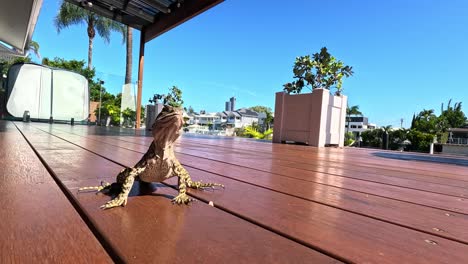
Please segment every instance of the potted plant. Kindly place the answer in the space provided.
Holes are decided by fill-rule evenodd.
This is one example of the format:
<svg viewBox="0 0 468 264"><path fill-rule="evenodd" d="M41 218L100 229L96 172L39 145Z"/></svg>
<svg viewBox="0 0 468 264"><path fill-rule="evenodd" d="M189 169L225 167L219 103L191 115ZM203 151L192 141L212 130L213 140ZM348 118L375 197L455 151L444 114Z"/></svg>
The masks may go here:
<svg viewBox="0 0 468 264"><path fill-rule="evenodd" d="M342 82L344 77L348 77L353 74L352 67L346 65L329 54L327 48L323 47L319 53L298 57L296 59L293 70L295 81L284 84L284 91L276 93L275 112L275 132L273 138L273 142L282 143L290 141L304 143L308 145L320 147L330 145L343 146L346 113L347 97L342 94ZM311 93L300 93L305 88L310 89ZM332 89L335 89L332 95Z"/></svg>

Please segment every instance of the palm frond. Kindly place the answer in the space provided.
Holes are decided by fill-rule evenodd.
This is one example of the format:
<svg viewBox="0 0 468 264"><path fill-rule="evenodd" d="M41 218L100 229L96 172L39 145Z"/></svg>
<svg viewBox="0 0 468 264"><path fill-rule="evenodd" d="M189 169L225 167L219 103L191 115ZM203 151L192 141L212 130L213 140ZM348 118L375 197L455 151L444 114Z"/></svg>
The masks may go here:
<svg viewBox="0 0 468 264"><path fill-rule="evenodd" d="M122 35L122 42L125 43L126 41L126 26L120 23L104 17L98 16L95 22L95 26L98 33L104 40L107 43L111 42L110 41L110 36L112 31L120 32Z"/></svg>
<svg viewBox="0 0 468 264"><path fill-rule="evenodd" d="M28 47L28 50L33 52L37 58L41 59L41 56L39 52L39 44L35 41L31 40Z"/></svg>
<svg viewBox="0 0 468 264"><path fill-rule="evenodd" d="M269 128L271 129L269 129L263 133L266 139L267 138L272 134L273 134L273 129Z"/></svg>
<svg viewBox="0 0 468 264"><path fill-rule="evenodd" d="M90 12L82 8L70 3L66 2L62 2L58 13L54 19L54 24L58 32L59 32L63 29L73 25L81 24L87 22L88 17L90 14Z"/></svg>
<svg viewBox="0 0 468 264"><path fill-rule="evenodd" d="M251 126L246 126L244 130L244 135L246 135L252 138L258 139L262 139L263 134L257 131L256 129Z"/></svg>
<svg viewBox="0 0 468 264"><path fill-rule="evenodd" d="M273 129L269 129L263 133L256 130L254 127L250 126L246 126L244 129L244 135L245 135L252 138L259 139L268 139L271 134L273 133Z"/></svg>

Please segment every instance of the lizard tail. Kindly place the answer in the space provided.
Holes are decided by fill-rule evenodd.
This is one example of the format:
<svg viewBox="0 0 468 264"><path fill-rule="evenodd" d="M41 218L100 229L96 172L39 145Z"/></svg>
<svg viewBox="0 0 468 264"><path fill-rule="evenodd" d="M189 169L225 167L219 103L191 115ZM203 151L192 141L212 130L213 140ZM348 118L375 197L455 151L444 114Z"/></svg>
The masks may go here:
<svg viewBox="0 0 468 264"><path fill-rule="evenodd" d="M101 182L101 185L99 186L94 186L82 187L78 189L78 192L97 191L98 192L103 190L106 189L110 188L111 184L107 182Z"/></svg>
<svg viewBox="0 0 468 264"><path fill-rule="evenodd" d="M196 189L212 188L217 187L225 188L226 187L222 184L214 183L204 183L200 181L197 181L187 180L187 183L188 187Z"/></svg>

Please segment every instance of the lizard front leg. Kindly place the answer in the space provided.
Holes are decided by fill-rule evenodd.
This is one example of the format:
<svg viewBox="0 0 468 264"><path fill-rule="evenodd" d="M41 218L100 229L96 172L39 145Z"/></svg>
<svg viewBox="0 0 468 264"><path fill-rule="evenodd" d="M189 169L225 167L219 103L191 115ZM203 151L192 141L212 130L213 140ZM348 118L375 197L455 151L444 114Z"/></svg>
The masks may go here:
<svg viewBox="0 0 468 264"><path fill-rule="evenodd" d="M145 166L140 168L129 168L125 169L126 171L125 175L126 177L124 178L122 174L118 175L125 179L122 180L122 189L118 196L114 199L101 206L101 209L107 209L119 206L125 206L127 203L128 195L133 185L135 179L141 172L145 170Z"/></svg>
<svg viewBox="0 0 468 264"><path fill-rule="evenodd" d="M194 199L189 197L186 193L187 187L198 189L212 188L216 186L223 187L224 189L224 185L216 183L205 183L198 181L192 181L190 176L187 170L177 161L176 161L174 165L174 173L178 176L179 180L179 195L173 199L173 202L180 204L185 203L183 204L187 204Z"/></svg>
<svg viewBox="0 0 468 264"><path fill-rule="evenodd" d="M172 201L173 203L182 204L187 204L192 201L193 201L193 198L189 197L186 193L187 186L186 183L188 173L186 174L177 175L179 178L179 193Z"/></svg>

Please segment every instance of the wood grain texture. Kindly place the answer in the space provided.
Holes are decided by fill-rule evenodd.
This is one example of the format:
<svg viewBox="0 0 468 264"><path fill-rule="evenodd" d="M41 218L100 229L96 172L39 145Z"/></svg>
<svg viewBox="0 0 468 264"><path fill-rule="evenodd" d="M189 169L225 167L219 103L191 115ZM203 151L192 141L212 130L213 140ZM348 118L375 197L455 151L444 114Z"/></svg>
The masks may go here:
<svg viewBox="0 0 468 264"><path fill-rule="evenodd" d="M101 180L113 181L116 174L122 167L83 149L77 149L58 158L60 150L43 148L37 150L60 180L65 184L87 216L92 219L93 224L125 262L132 263L249 263L257 262L276 263L335 263L337 260L290 240L201 202L195 202L190 206L179 206L171 204L171 200L178 192L164 185L154 184L149 187L137 182L133 188L127 206L104 211L98 208L111 198L109 196L90 193L77 193L77 187L95 185ZM26 126L20 127L34 146L36 137L40 143L45 136L38 131ZM131 152L121 157L128 163L132 163L134 158L128 159L129 156L139 156ZM85 146L91 148L95 142L90 142ZM81 164L81 168L72 165ZM283 253L285 248L289 254Z"/></svg>
<svg viewBox="0 0 468 264"><path fill-rule="evenodd" d="M267 158L251 155L234 153L230 150L225 150L224 154L216 157L226 159L221 162L209 158L210 153L199 151L197 160L194 155L185 155L184 163L192 162L190 171L195 179L220 182L229 187L224 192L207 192L191 191L193 196L206 200L212 200L218 206L229 212L251 220L259 225L289 236L297 240L353 262L400 263L422 263L429 262L452 263L462 262L468 258L468 249L466 243L460 243L437 235L438 232L448 232L437 226L446 225L447 228L457 222L462 235L453 235L455 239L466 239L467 220L465 215L436 209L421 205L413 204L366 193L353 191L355 195L348 189L349 181L342 182L340 187L324 183L307 186L304 179L300 179L305 186L298 184L298 179L282 177L274 172L263 172L250 165L236 170L235 167L241 167L238 160L255 162L259 165L268 162ZM49 131L70 141L119 163L130 166L131 155L140 158L142 146L146 141L128 136L119 138L117 133L102 137L91 131L88 136L85 128L73 129L73 134L62 129ZM380 217L387 217L386 223L361 214L371 214L380 214ZM383 184L373 186L375 190L369 187L369 192L394 186ZM429 195L434 193L412 190L408 194L416 197L422 193ZM430 218L418 220L420 210ZM405 228L398 225L405 221L412 228ZM334 208L316 201L327 201ZM184 143L182 141L180 152L185 153ZM415 231L415 226L422 228L424 232ZM458 229L451 229L448 238ZM438 225L431 228L433 234L428 230L433 223ZM275 153L281 153L279 147L275 147ZM353 213L354 206L358 207L357 214ZM168 182L175 186L175 179ZM292 147L285 146L286 153ZM348 211L335 208L342 206ZM241 141L242 148L248 145ZM259 149L264 146L257 142ZM431 215L436 218L431 223ZM428 220L430 224L424 224L424 220ZM128 141L125 144L117 141ZM212 171L219 174L213 174L207 171ZM398 217L404 219L399 222ZM134 139L136 144L131 144ZM236 174L230 174L233 170Z"/></svg>
<svg viewBox="0 0 468 264"><path fill-rule="evenodd" d="M66 198L25 140L15 127L9 122L0 120L0 209L0 230L1 234L0 245L0 263L33 263L37 262L44 263L89 263L88 256L92 256L95 261L101 263L112 263L111 259Z"/></svg>
<svg viewBox="0 0 468 264"><path fill-rule="evenodd" d="M178 154L180 161L187 166L214 173L221 176L252 184L272 190L339 208L345 210L407 227L435 235L468 243L468 215L445 210L428 207L423 205L410 203L381 196L380 189L376 188L376 195L350 190L349 181L345 181L331 186L337 180L323 173L318 179L320 184L310 181L306 172L296 170L297 173L286 174L289 170L283 170L279 172L271 172L259 170L254 166L250 168L243 166L250 161L259 163L257 167L262 167L265 163L263 158L261 163L254 157L232 158L230 152L226 151L226 156L218 155L218 159L225 161L219 162L212 159L207 159L212 153L201 152L190 155L182 154L193 150L182 147ZM119 152L115 146L141 153L146 151L145 143L131 143L131 139L127 138L125 143L122 139L114 139L114 137L98 137L90 135L85 138L65 133L61 135L87 144L94 141L108 144L111 146L101 146L103 156L109 151L115 153ZM405 191L416 197L420 192L413 193L413 189ZM361 188L359 182L355 181L350 185L357 184L357 188ZM116 154L114 158L119 159L120 154Z"/></svg>

